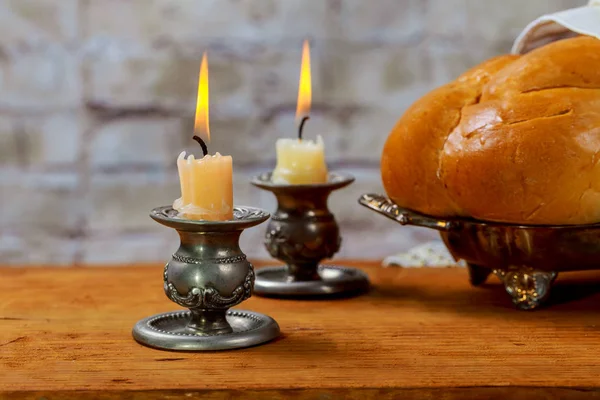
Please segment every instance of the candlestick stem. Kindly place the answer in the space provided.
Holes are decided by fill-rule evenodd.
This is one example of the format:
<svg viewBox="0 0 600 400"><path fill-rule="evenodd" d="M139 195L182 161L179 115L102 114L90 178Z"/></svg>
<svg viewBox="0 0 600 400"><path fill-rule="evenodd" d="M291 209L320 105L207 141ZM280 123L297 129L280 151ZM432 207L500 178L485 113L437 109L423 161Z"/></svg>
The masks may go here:
<svg viewBox="0 0 600 400"><path fill-rule="evenodd" d="M199 334L213 335L230 333L234 332L231 326L226 319L226 310L197 310L191 309L191 318L187 326L198 331Z"/></svg>
<svg viewBox="0 0 600 400"><path fill-rule="evenodd" d="M309 262L307 263L290 263L287 265L288 271L288 282L302 282L319 280L321 279L318 273L319 262Z"/></svg>

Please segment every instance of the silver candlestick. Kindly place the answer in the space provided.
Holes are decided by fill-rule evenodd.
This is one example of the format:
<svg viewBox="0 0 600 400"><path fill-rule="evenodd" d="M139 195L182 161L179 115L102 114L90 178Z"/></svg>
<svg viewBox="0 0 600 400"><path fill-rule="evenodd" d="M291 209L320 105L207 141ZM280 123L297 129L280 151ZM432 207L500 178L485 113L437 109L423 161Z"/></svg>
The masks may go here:
<svg viewBox="0 0 600 400"><path fill-rule="evenodd" d="M163 276L165 293L170 300L189 310L164 313L146 318L138 322L133 329L133 337L142 344L161 349L190 351L235 349L261 344L277 337L280 332L278 324L270 317L254 312L228 309L251 297L254 284L254 269L239 246L239 237L244 229L260 224L269 218L269 214L261 209L246 207L234 207L234 220L226 221L199 221L182 218L170 205L152 210L149 216L161 224L177 230L181 244L165 267Z"/></svg>
<svg viewBox="0 0 600 400"><path fill-rule="evenodd" d="M270 191L276 196L279 206L269 222L265 238L265 245L271 256L286 263L286 266L262 268L257 273L255 291L259 295L283 297L336 295L361 292L368 288L369 282L366 274L357 269L337 266L327 266L318 264L324 259L331 258L339 250L341 243L338 224L327 206L327 200L332 191L342 188L354 182L354 177L348 174L331 173L326 183L297 185L272 183L270 172L254 178L251 183L259 188Z"/></svg>

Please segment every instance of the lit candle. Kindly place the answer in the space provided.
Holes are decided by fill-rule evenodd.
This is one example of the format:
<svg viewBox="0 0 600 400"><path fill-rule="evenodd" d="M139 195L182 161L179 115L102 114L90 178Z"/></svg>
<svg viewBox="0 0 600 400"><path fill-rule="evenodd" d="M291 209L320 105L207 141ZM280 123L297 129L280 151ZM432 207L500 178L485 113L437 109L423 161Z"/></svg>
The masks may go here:
<svg viewBox="0 0 600 400"><path fill-rule="evenodd" d="M218 221L229 220L233 218L232 162L232 156L222 156L218 152L214 155L209 155L203 137L209 142L210 138L208 106L208 72L206 52L202 60L199 76L197 104L194 130L197 135L193 138L201 145L203 152L203 157L196 160L193 154L185 158L185 151L180 154L177 160L181 190L181 197L174 202L173 208L186 217L192 219Z"/></svg>
<svg viewBox="0 0 600 400"><path fill-rule="evenodd" d="M324 155L324 144L321 136L317 136L315 141L307 140L302 138L302 130L310 112L311 100L311 86L310 53L308 42L304 41L303 47L296 116L296 122L299 123L298 135L297 139L282 138L277 140L276 147L277 164L272 174L272 181L276 183L289 184L310 184L326 182L328 173Z"/></svg>

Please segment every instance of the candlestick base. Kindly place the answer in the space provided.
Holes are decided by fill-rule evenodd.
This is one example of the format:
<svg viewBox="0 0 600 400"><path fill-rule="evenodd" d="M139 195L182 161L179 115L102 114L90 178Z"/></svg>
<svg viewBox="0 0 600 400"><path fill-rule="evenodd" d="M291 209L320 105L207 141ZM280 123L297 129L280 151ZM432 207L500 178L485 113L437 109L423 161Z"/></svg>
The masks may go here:
<svg viewBox="0 0 600 400"><path fill-rule="evenodd" d="M330 173L327 182L322 183L297 185L276 183L272 181L270 172L254 178L251 183L261 189L270 191L277 197L278 207L268 224L265 236L265 245L271 256L285 263L286 267L265 268L257 271L255 293L266 296L277 297L320 297L330 295L345 295L365 291L369 285L368 277L359 270L343 267L323 266L319 263L325 259L331 259L341 246L341 238L337 221L328 208L327 201L331 192L347 186L355 180L350 174Z"/></svg>
<svg viewBox="0 0 600 400"><path fill-rule="evenodd" d="M283 266L277 267L267 267L256 271L255 289L255 293L262 296L285 297L307 297L336 296L358 294L367 290L369 286L369 281L367 275L358 269L339 266L321 265L318 268L318 275L316 279L301 281L295 280L293 276L289 274L288 267Z"/></svg>
<svg viewBox="0 0 600 400"><path fill-rule="evenodd" d="M234 207L233 219L224 221L189 220L169 206L155 208L150 215L154 220L177 231L180 237L180 246L165 266L163 273L163 290L168 298L180 306L186 307L190 310L160 314L143 319L136 324L133 330L135 341L159 349L187 351L222 350L253 346L273 339L279 335L279 327L273 319L264 315L248 311L228 310L252 296L255 277L254 269L239 246L239 238L243 230L262 223L269 218L269 214L260 209L249 207Z"/></svg>
<svg viewBox="0 0 600 400"><path fill-rule="evenodd" d="M204 333L200 330L190 327L192 316L191 311L181 311L158 314L141 320L134 326L133 335L136 341L148 346L160 349L180 351L203 351L226 350L255 346L275 339L280 333L278 324L270 317L256 312L237 310L229 310L226 315L227 321L233 332L208 334Z"/></svg>

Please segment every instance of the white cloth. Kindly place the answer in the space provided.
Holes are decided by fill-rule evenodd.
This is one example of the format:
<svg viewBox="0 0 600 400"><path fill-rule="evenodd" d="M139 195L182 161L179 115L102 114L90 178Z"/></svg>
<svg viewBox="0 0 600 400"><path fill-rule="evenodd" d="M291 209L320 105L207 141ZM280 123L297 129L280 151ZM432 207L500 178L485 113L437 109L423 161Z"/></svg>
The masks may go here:
<svg viewBox="0 0 600 400"><path fill-rule="evenodd" d="M523 54L536 48L551 42L562 39L579 35L584 35L593 36L600 39L600 0L590 0L587 6L562 11L542 16L530 23L519 35L514 42L512 50L512 54Z"/></svg>
<svg viewBox="0 0 600 400"><path fill-rule="evenodd" d="M395 254L384 259L383 266L387 267L391 266L412 267L436 267L461 266L465 265L462 260L457 263L444 244L441 240L435 240L418 246L404 253Z"/></svg>

